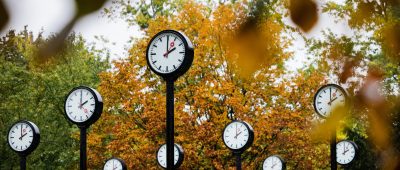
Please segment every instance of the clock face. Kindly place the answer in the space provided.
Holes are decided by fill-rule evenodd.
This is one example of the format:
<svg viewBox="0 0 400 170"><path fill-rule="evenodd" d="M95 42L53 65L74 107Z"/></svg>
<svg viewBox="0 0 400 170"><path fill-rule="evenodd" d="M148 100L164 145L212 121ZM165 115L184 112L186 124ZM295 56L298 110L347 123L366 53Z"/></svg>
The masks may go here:
<svg viewBox="0 0 400 170"><path fill-rule="evenodd" d="M167 158L166 144L162 145L159 149L157 153L157 160L161 167L162 166L164 168L168 167L167 166L167 160L166 156ZM177 146L174 146L174 165L176 165L177 164L179 159L180 159L180 155L179 150Z"/></svg>
<svg viewBox="0 0 400 170"><path fill-rule="evenodd" d="M105 164L103 170L124 170L124 168L123 164L120 160L113 158L111 159L109 159Z"/></svg>
<svg viewBox="0 0 400 170"><path fill-rule="evenodd" d="M250 131L246 125L242 122L238 121L234 121L229 124L228 124L224 130L223 134L223 138L225 145L229 148L234 150L238 150L244 148L247 143L249 142L250 136Z"/></svg>
<svg viewBox="0 0 400 170"><path fill-rule="evenodd" d="M65 105L65 109L66 113L70 120L74 122L84 122L88 120L93 114L95 110L96 100L93 93L90 91L86 89L82 88L78 88L70 93L66 101Z"/></svg>
<svg viewBox="0 0 400 170"><path fill-rule="evenodd" d="M152 67L154 71L164 74L172 73L177 70L182 64L184 60L186 51L185 48L184 40L180 38L177 34L170 32L165 32L157 36L150 42L147 53L148 60L150 67Z"/></svg>
<svg viewBox="0 0 400 170"><path fill-rule="evenodd" d="M354 160L356 153L356 148L354 144L348 141L342 141L338 143L337 142L336 149L336 158L338 163L343 165L348 164L352 161Z"/></svg>
<svg viewBox="0 0 400 170"><path fill-rule="evenodd" d="M275 156L271 156L266 159L265 160L263 164L263 170L283 170L284 165L282 161L279 157Z"/></svg>
<svg viewBox="0 0 400 170"><path fill-rule="evenodd" d="M10 146L13 150L21 152L26 150L32 145L34 138L34 129L26 123L24 122L21 122L14 124L11 128L8 135L8 141Z"/></svg>
<svg viewBox="0 0 400 170"><path fill-rule="evenodd" d="M329 116L336 107L341 106L345 106L347 97L346 93L340 86L332 84L321 87L319 90L318 90L314 98L314 107L317 113L321 116L325 118Z"/></svg>

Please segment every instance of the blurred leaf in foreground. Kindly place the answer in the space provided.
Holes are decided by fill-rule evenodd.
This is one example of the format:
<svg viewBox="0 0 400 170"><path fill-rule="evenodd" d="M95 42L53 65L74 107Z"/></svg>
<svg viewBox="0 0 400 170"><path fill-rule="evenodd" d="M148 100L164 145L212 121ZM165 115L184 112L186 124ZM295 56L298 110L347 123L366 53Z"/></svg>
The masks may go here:
<svg viewBox="0 0 400 170"><path fill-rule="evenodd" d="M62 49L66 48L65 45L65 40L68 36L76 22L82 17L86 15L96 11L102 7L106 1L107 0L76 0L77 12L74 17L62 30L56 37L52 39L45 45L41 48L40 48L38 53L35 59L37 63L44 63L50 59L55 57L57 53L58 53L63 50Z"/></svg>
<svg viewBox="0 0 400 170"><path fill-rule="evenodd" d="M316 23L318 19L317 7L316 3L312 0L290 0L289 8L290 14L290 16L293 22L301 28L304 32L308 32Z"/></svg>
<svg viewBox="0 0 400 170"><path fill-rule="evenodd" d="M5 5L3 1L0 1L0 30L2 30L2 29L7 23L9 19L9 16L7 11L5 7Z"/></svg>

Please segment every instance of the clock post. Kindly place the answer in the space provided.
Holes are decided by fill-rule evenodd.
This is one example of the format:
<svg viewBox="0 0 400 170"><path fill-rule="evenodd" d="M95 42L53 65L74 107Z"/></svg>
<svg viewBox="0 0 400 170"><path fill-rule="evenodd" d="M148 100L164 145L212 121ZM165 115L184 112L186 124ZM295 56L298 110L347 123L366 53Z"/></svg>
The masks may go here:
<svg viewBox="0 0 400 170"><path fill-rule="evenodd" d="M321 118L325 119L329 117L332 111L336 106L341 105L347 106L348 102L348 99L346 91L340 86L336 84L326 84L318 89L314 97L314 100L313 105L316 112ZM336 157L336 134L337 132L336 127L329 133L331 133L330 140L330 162L331 170L336 170L337 168Z"/></svg>
<svg viewBox="0 0 400 170"><path fill-rule="evenodd" d="M86 131L87 127L83 126L81 126L79 127L80 131L80 169L82 170L86 170L87 168L87 154L86 150L87 146Z"/></svg>
<svg viewBox="0 0 400 170"><path fill-rule="evenodd" d="M87 170L87 128L88 128L99 119L102 113L103 107L103 103L101 95L94 89L84 86L79 86L72 89L66 97L64 106L65 116L69 121L77 125L80 130L80 170Z"/></svg>
<svg viewBox="0 0 400 170"><path fill-rule="evenodd" d="M233 122L231 122L227 125L225 127L222 134L222 138L225 145L231 150L233 154L236 158L235 159L236 168L237 170L241 170L242 168L242 162L241 155L245 150L251 146L254 140L254 132L251 126L246 122L238 120L235 118L235 114L232 108L233 107L229 107L227 117Z"/></svg>
<svg viewBox="0 0 400 170"><path fill-rule="evenodd" d="M167 159L167 168L169 169L173 169L170 167L174 167L174 80L172 79L167 79L166 82L167 85L166 90L166 117L166 131Z"/></svg>
<svg viewBox="0 0 400 170"><path fill-rule="evenodd" d="M9 144L10 148L18 154L20 158L20 169L22 170L26 170L26 159L28 155L36 149L39 144L40 140L40 132L38 127L32 122L24 120L22 120L17 122L13 125L11 127L9 130L7 139Z"/></svg>
<svg viewBox="0 0 400 170"><path fill-rule="evenodd" d="M194 49L192 44L188 37L182 33L178 31L172 30L163 30L155 35L150 41L147 47L146 53L146 57L147 63L151 71L160 76L166 81L166 145L167 169L175 169L174 160L174 82L181 76L188 71L192 64L194 56Z"/></svg>

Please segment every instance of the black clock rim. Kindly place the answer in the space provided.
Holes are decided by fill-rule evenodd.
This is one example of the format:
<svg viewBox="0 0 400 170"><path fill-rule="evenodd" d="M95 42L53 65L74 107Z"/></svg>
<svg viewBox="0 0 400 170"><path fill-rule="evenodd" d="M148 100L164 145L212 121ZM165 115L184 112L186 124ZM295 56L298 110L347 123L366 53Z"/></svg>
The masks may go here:
<svg viewBox="0 0 400 170"><path fill-rule="evenodd" d="M340 165L342 166L346 166L345 167L350 165L357 159L358 155L358 149L359 149L357 144L353 141L349 140L341 140L337 142L335 146L336 148L337 144L339 144L341 142L350 142L348 143L352 144L355 149L355 155L353 159L353 160L346 164L342 164L337 161L337 156L335 155L336 160L334 161L336 162ZM337 153L337 150L336 151Z"/></svg>
<svg viewBox="0 0 400 170"><path fill-rule="evenodd" d="M167 80L174 80L186 73L191 66L193 62L194 54L194 49L192 44L189 38L183 33L179 31L173 30L164 30L159 32L151 38L146 49L146 58L147 64L151 71L160 76L164 79ZM150 45L153 41L157 37L162 34L166 34L164 33L171 33L177 35L183 41L185 49L185 56L183 61L180 67L174 71L170 73L161 73L159 72L155 69L151 67L149 58L148 54L150 46Z"/></svg>
<svg viewBox="0 0 400 170"><path fill-rule="evenodd" d="M251 146L254 140L254 131L252 127L247 122L239 120L234 120L232 121L226 125L225 126L222 133L222 139L225 146L232 151L232 152L241 154L242 153ZM249 133L249 138L246 144L241 148L237 149L233 149L229 147L226 143L224 139L224 135L225 129L231 124L233 123L236 122L244 124L247 129L248 129Z"/></svg>
<svg viewBox="0 0 400 170"><path fill-rule="evenodd" d="M21 156L26 156L28 155L35 150L38 146L40 142L40 131L38 127L34 123L27 120L21 120L16 122L11 125L8 131L7 140L7 142L9 146L13 151L17 153ZM14 149L10 144L9 137L9 133L14 125L18 124L19 123L24 123L31 127L33 131L33 138L32 143L27 149L23 151L19 151L15 150Z"/></svg>
<svg viewBox="0 0 400 170"><path fill-rule="evenodd" d="M276 157L281 161L282 165L282 170L286 170L286 162L280 155L274 154L275 155L271 155L264 159L263 164L263 166L265 162L268 158L272 157Z"/></svg>
<svg viewBox="0 0 400 170"><path fill-rule="evenodd" d="M347 100L349 100L347 91L342 87L336 84L330 83L331 84L326 84L320 87L315 94L313 98L313 106L315 111L320 118L326 119L328 117L326 116L325 116L321 113L318 111L315 101L316 102L317 95L320 91L326 87L330 86L334 86L339 89L339 90L343 92L345 99L345 105L348 105L349 101Z"/></svg>
<svg viewBox="0 0 400 170"><path fill-rule="evenodd" d="M64 103L64 115L68 121L69 121L75 124L79 127L87 128L88 127L99 119L102 113L103 107L103 103L101 95L95 89L85 86L78 86L76 87L75 87L69 92L65 98ZM69 117L67 114L68 114L66 110L66 106L68 98L74 91L78 90L79 89L84 89L89 91L94 96L95 102L95 108L93 113L91 117L85 121L83 122L76 122L70 118Z"/></svg>
<svg viewBox="0 0 400 170"><path fill-rule="evenodd" d="M121 159L117 157L112 157L108 159L104 162L103 169L104 170L105 166L105 165L108 161L113 159L117 160L121 163L122 167L122 170L127 170L127 167L125 162Z"/></svg>
<svg viewBox="0 0 400 170"><path fill-rule="evenodd" d="M177 147L179 153L179 157L177 162L178 163L174 164L174 168L179 168L183 162L184 158L184 151L181 145L180 145L176 143L174 143L174 147ZM160 163L158 159L158 153L162 146L166 145L167 144L163 144L159 146L156 152L156 156L157 164L164 169L166 169L166 167L163 167Z"/></svg>

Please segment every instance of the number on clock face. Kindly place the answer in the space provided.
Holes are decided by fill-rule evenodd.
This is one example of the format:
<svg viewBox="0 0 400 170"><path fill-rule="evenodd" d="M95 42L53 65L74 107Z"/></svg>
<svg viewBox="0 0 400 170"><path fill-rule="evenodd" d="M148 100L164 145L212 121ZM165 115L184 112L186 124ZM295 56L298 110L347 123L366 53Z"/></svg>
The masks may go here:
<svg viewBox="0 0 400 170"><path fill-rule="evenodd" d="M283 168L283 164L280 158L279 158L275 156L271 156L269 157L264 161L263 166L263 170L282 170Z"/></svg>
<svg viewBox="0 0 400 170"><path fill-rule="evenodd" d="M151 67L159 72L164 74L173 72L180 67L184 59L185 55L185 46L181 38L175 34L171 33L165 33L157 36L153 40L150 44L147 56L149 57L149 63Z"/></svg>
<svg viewBox="0 0 400 170"><path fill-rule="evenodd" d="M17 151L23 151L29 148L31 145L33 141L33 130L28 124L24 123L18 123L14 125L9 132L8 139L9 137L9 143L12 148Z"/></svg>
<svg viewBox="0 0 400 170"><path fill-rule="evenodd" d="M341 88L334 85L329 85L321 88L317 93L315 97L314 104L316 110L320 115L324 117L328 117L336 107L340 106L344 106L346 103L346 95L344 91Z"/></svg>
<svg viewBox="0 0 400 170"><path fill-rule="evenodd" d="M120 161L116 159L111 159L109 160L105 163L105 164L103 169L106 170L123 170L123 167Z"/></svg>
<svg viewBox="0 0 400 170"><path fill-rule="evenodd" d="M167 154L166 148L166 144L165 144L163 145L162 145L158 151L157 155L157 159L160 165L165 168L167 167L167 160L166 155L167 157L166 152ZM175 145L174 148L174 165L176 165L179 159L179 151L177 147Z"/></svg>
<svg viewBox="0 0 400 170"><path fill-rule="evenodd" d="M65 107L65 109L68 117L72 120L76 122L83 122L90 118L93 114L95 109L95 99L92 93L86 89L78 89L74 91L68 96Z"/></svg>
<svg viewBox="0 0 400 170"><path fill-rule="evenodd" d="M337 142L336 149L336 158L338 163L343 165L345 164L349 164L355 157L356 151L355 146L351 143L347 141L342 141L338 143Z"/></svg>
<svg viewBox="0 0 400 170"><path fill-rule="evenodd" d="M239 122L232 122L226 127L223 134L223 138L227 146L232 149L239 149L245 146L249 139L249 131L245 125L243 123Z"/></svg>

